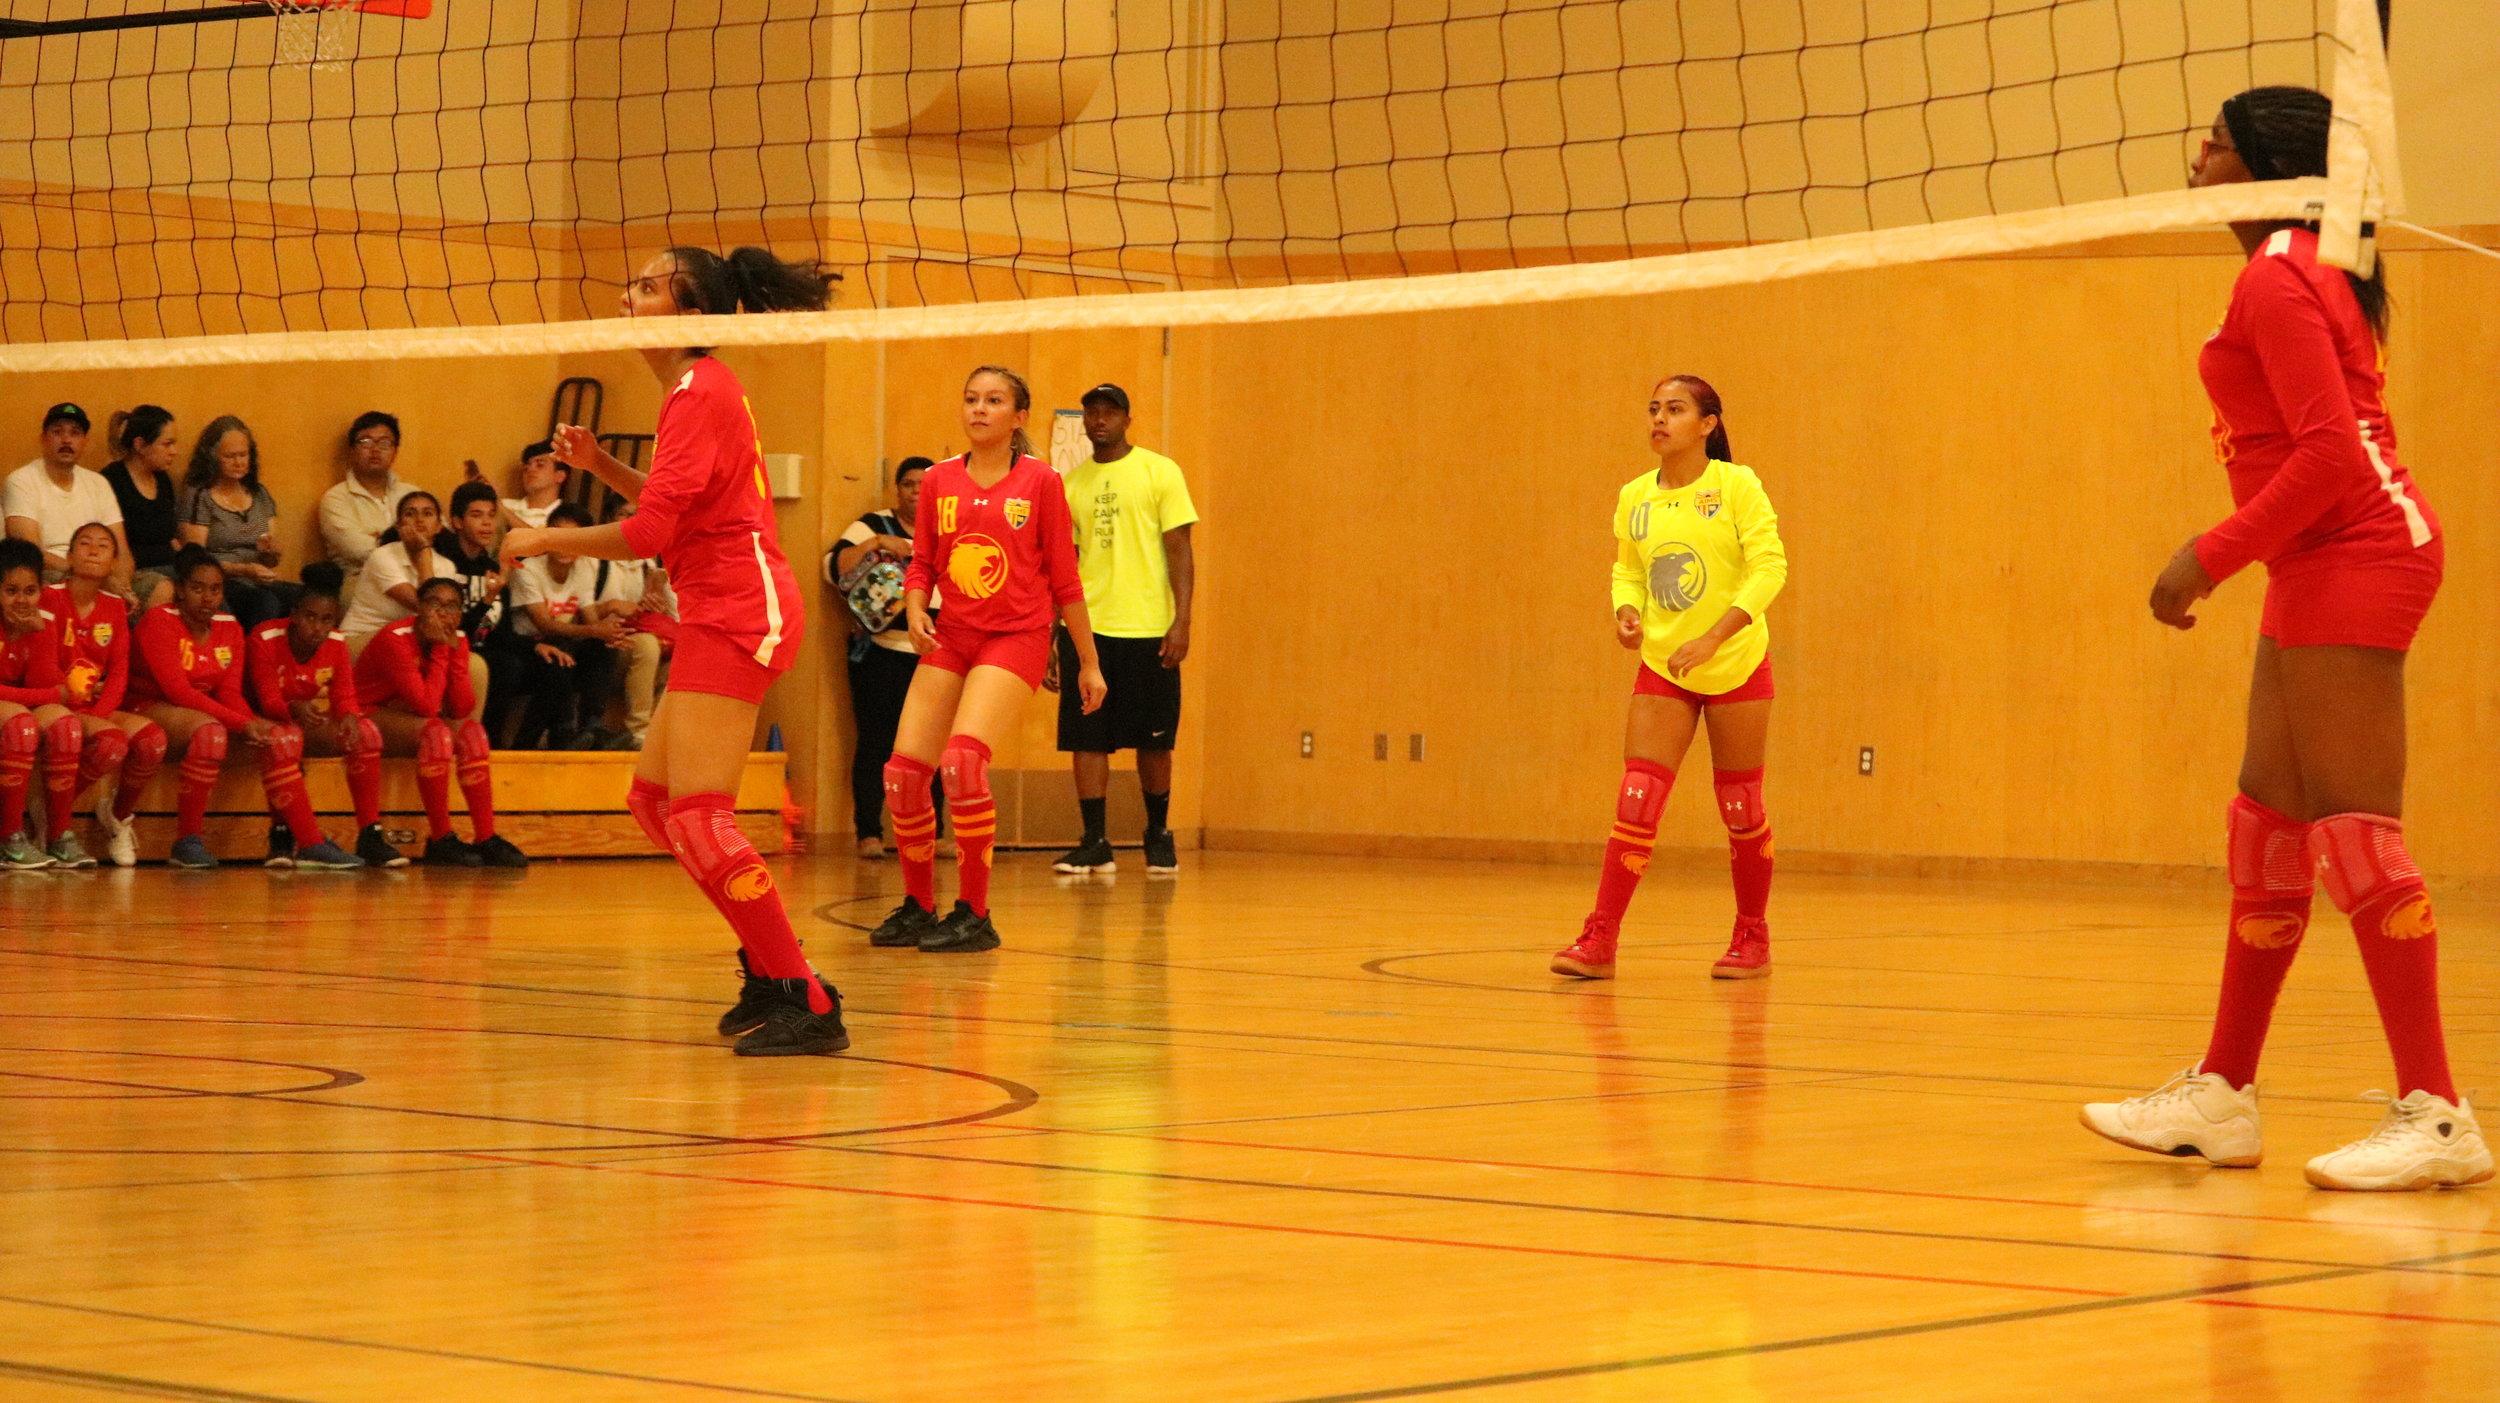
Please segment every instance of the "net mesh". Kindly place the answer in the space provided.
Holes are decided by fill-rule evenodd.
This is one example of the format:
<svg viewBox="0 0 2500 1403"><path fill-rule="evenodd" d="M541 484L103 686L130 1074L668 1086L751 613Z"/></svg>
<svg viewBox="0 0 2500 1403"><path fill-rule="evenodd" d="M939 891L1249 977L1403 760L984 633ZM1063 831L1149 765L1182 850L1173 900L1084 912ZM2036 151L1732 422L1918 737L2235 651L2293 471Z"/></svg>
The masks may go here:
<svg viewBox="0 0 2500 1403"><path fill-rule="evenodd" d="M766 0L382 1L280 17L268 3L175 11L159 4L57 1L0 5L0 333L19 343L558 324L608 314L630 256L670 244L764 243L844 269L846 308L990 306L1038 298L1259 289L1621 261L2072 209L2175 190L2222 97L2261 82L2332 88L2340 0L1136 0L864 1L835 6Z"/></svg>

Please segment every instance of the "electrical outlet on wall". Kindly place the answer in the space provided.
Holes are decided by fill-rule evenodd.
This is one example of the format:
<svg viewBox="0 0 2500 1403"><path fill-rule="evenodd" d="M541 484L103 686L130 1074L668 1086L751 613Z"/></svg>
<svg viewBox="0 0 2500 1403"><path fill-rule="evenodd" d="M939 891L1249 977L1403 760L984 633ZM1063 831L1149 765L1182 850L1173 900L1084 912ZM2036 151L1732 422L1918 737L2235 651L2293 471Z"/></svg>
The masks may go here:
<svg viewBox="0 0 2500 1403"><path fill-rule="evenodd" d="M1299 748L1299 756L1305 759L1313 758L1314 752L1314 733L1306 730L1300 733Z"/></svg>
<svg viewBox="0 0 2500 1403"><path fill-rule="evenodd" d="M1858 759L1858 773L1862 776L1872 776L1875 769L1875 747L1870 745L1860 747Z"/></svg>

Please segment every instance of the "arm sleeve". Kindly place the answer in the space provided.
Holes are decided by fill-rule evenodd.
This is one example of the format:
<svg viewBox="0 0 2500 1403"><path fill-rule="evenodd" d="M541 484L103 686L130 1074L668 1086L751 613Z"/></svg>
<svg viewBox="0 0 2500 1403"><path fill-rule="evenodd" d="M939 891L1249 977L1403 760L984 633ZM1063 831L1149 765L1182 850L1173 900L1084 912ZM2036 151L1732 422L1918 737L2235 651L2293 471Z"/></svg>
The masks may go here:
<svg viewBox="0 0 2500 1403"><path fill-rule="evenodd" d="M1047 472L1048 486L1040 495L1043 520L1037 528L1043 543L1054 603L1061 606L1084 601L1084 589L1076 550L1072 514L1067 502L1063 480L1053 471Z"/></svg>
<svg viewBox="0 0 2500 1403"><path fill-rule="evenodd" d="M59 704L60 700L61 671L58 661L58 642L48 619L31 637L28 666L23 685L0 684L0 699L31 707Z"/></svg>
<svg viewBox="0 0 2500 1403"><path fill-rule="evenodd" d="M252 711L247 698L246 682L248 666L249 640L245 638L246 646L238 652L234 665L227 668L219 678L215 699L225 710L226 714L220 716L229 726L240 727L260 718Z"/></svg>
<svg viewBox="0 0 2500 1403"><path fill-rule="evenodd" d="M468 662L469 650L465 638L459 638L442 653L449 674L445 691L449 703L445 714L455 717L466 717L476 709L476 700L471 683Z"/></svg>
<svg viewBox="0 0 2500 1403"><path fill-rule="evenodd" d="M2250 264L2238 294L2267 384L2294 450L2259 492L2196 542L2197 556L2209 575L2219 583L2253 562L2272 557L2337 502L2340 484L2370 473L2326 310L2295 264L2279 256L2261 256Z"/></svg>
<svg viewBox="0 0 2500 1403"><path fill-rule="evenodd" d="M139 641L143 664L149 669L158 692L167 703L203 712L228 725L239 726L251 719L248 713L198 689L189 673L181 665L179 632L183 626L171 612L151 615Z"/></svg>
<svg viewBox="0 0 2500 1403"><path fill-rule="evenodd" d="M273 721L289 721L293 716L283 695L282 664L277 651L287 646L283 636L276 640L264 639L256 634L251 637L247 648L252 702L262 716Z"/></svg>
<svg viewBox="0 0 2500 1403"><path fill-rule="evenodd" d="M948 545L937 532L934 508L934 496L929 490L924 473L923 490L915 510L914 541L915 549L905 571L905 586L907 591L916 589L932 595L935 590L939 558Z"/></svg>
<svg viewBox="0 0 2500 1403"><path fill-rule="evenodd" d="M1199 519L1184 476L1175 463L1158 472L1156 499L1158 531L1168 531L1195 524Z"/></svg>
<svg viewBox="0 0 2500 1403"><path fill-rule="evenodd" d="M10 472L4 482L0 482L0 516L36 519L36 511L31 490L23 484L22 469Z"/></svg>
<svg viewBox="0 0 2500 1403"><path fill-rule="evenodd" d="M333 561L351 569L360 568L378 545L378 538L362 531L354 519L352 506L346 492L346 484L342 482L326 490L319 500L317 513L322 534Z"/></svg>
<svg viewBox="0 0 2500 1403"><path fill-rule="evenodd" d="M717 413L688 414L687 410L697 404L710 408L709 400L697 401L690 391L673 395L663 407L655 437L653 461L634 514L620 523L627 543L636 557L656 557L676 534L680 518L709 483L709 456L718 446L711 441L722 430Z"/></svg>
<svg viewBox="0 0 2500 1403"><path fill-rule="evenodd" d="M1788 567L1774 509L1758 481L1747 481L1733 506L1737 512L1737 528L1744 559L1744 573L1731 605L1745 610L1753 621L1760 621L1787 581Z"/></svg>
<svg viewBox="0 0 2500 1403"><path fill-rule="evenodd" d="M367 647L366 657L380 656L381 669L385 686L378 694L365 700L375 705L389 705L421 715L427 714L424 685L414 648L404 644L404 635L386 632L376 636Z"/></svg>
<svg viewBox="0 0 2500 1403"><path fill-rule="evenodd" d="M106 718L119 711L126 696L132 663L132 644L133 620L126 618L121 626L115 629L108 647L105 669L97 694L87 709L87 714Z"/></svg>
<svg viewBox="0 0 2500 1403"><path fill-rule="evenodd" d="M1646 570L1628 528L1626 508L1619 497L1614 529L1619 548L1611 572L1611 607L1617 610L1628 607L1640 611L1646 603Z"/></svg>
<svg viewBox="0 0 2500 1403"><path fill-rule="evenodd" d="M343 643L333 640L324 644L324 651L335 651L330 683L331 712L335 715L362 715L365 709L358 695L354 678L354 668Z"/></svg>

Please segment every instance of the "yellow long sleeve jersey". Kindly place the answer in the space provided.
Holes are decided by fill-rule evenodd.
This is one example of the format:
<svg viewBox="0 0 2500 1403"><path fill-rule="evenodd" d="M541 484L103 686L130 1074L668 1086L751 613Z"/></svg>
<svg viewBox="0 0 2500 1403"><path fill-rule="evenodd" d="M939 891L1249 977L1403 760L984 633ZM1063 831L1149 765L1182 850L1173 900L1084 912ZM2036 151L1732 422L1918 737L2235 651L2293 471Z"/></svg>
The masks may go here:
<svg viewBox="0 0 2500 1403"><path fill-rule="evenodd" d="M1713 460L1696 480L1679 488L1661 487L1656 471L1646 472L1621 489L1613 523L1619 550L1612 574L1612 604L1640 609L1644 633L1641 654L1646 665L1664 677L1676 648L1708 631L1731 608L1744 608L1751 621L1724 643L1709 662L1675 681L1692 692L1716 696L1747 682L1767 655L1769 640L1765 612L1787 581L1787 563L1775 513L1757 475L1749 467Z"/></svg>

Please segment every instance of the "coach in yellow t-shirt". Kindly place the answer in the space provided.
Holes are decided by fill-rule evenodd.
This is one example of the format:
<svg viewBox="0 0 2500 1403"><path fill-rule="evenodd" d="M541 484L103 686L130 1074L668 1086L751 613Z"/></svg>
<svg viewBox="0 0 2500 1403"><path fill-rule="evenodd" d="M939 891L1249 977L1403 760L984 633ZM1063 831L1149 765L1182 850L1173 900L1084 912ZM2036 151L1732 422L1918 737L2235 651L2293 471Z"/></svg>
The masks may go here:
<svg viewBox="0 0 2500 1403"><path fill-rule="evenodd" d="M1171 459L1129 443L1130 401L1125 389L1106 383L1087 391L1080 404L1093 456L1066 476L1065 489L1076 533L1080 572L1108 692L1103 706L1085 715L1072 690L1061 690L1057 748L1071 754L1084 831L1080 844L1053 863L1062 873L1109 873L1117 868L1105 816L1111 752L1134 748L1146 820L1143 850L1148 873L1177 872L1177 849L1167 819L1181 697L1180 667L1188 652L1194 579L1191 528L1198 518L1181 471ZM1052 685L1076 667L1071 642L1060 633Z"/></svg>

